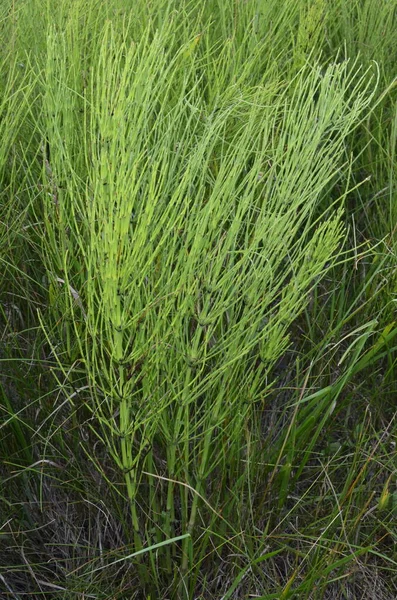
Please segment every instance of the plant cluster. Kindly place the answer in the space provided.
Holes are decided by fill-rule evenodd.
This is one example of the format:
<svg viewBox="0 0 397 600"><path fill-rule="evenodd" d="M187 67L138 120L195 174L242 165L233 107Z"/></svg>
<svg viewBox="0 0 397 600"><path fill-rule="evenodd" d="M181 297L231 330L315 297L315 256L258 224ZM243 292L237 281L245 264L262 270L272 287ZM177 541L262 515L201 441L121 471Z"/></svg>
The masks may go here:
<svg viewBox="0 0 397 600"><path fill-rule="evenodd" d="M187 599L393 599L397 593L396 388L396 170L397 108L395 70L397 62L397 1L357 0L261 0L257 1L91 0L10 1L3 3L0 25L0 415L0 590L5 598Z"/></svg>

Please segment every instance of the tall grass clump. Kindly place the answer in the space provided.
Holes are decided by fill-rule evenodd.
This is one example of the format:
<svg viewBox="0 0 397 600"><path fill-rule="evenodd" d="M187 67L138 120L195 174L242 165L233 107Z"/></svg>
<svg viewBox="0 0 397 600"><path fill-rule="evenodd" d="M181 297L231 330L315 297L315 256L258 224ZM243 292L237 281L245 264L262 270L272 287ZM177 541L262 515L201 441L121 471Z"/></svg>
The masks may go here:
<svg viewBox="0 0 397 600"><path fill-rule="evenodd" d="M385 45L367 56L345 30L346 21L359 29L372 12L368 2L330 6L325 0L242 2L112 2L48 0L42 11L38 2L11 4L5 18L12 27L12 52L4 55L0 153L2 233L0 239L4 286L13 302L2 298L4 387L0 399L4 420L0 425L14 446L3 461L1 475L10 492L0 494L5 516L6 562L12 563L12 574L0 572L0 585L11 595L54 593L54 597L135 598L341 598L365 588L372 572L396 571L387 545L393 538L395 456L390 455L396 428L394 410L374 399L379 384L387 400L395 379L394 259L392 242L395 126L371 134L370 121L391 112L392 83L383 66ZM372 231L366 217L374 200L366 200L369 156L374 158L373 170L388 188L389 208L379 208L383 225ZM392 15L384 9L381 29L391 39ZM45 544L37 541L42 527Z"/></svg>

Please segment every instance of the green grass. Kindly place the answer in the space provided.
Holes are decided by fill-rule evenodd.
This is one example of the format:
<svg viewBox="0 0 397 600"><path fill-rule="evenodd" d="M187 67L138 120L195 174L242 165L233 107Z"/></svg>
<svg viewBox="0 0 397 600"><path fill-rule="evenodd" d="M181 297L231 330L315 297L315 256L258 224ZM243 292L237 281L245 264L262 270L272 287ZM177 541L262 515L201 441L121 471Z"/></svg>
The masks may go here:
<svg viewBox="0 0 397 600"><path fill-rule="evenodd" d="M397 590L396 519L396 222L396 1L290 0L174 2L169 0L117 1L6 2L0 15L1 56L0 151L0 589L5 598L184 599L202 598L323 599L365 598L394 599Z"/></svg>

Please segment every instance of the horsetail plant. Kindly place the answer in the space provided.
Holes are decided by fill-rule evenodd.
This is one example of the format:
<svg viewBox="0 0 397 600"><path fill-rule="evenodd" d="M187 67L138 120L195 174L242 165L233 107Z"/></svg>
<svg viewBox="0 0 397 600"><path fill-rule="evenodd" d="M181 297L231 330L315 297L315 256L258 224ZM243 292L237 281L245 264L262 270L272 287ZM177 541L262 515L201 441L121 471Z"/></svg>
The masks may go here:
<svg viewBox="0 0 397 600"><path fill-rule="evenodd" d="M291 597L296 592L308 599L334 581L344 581L347 565L369 556L374 532L378 551L395 504L393 459L388 457L390 425L380 434L371 433L370 409L346 446L331 438L344 418L350 424L349 394L364 398L357 376L386 364L388 386L393 384L395 323L392 301L381 311L378 306L393 288L393 224L384 241L372 246L369 225L357 227L388 190L389 204L382 224L392 221L395 115L386 90L376 100L378 125L385 133L370 129L370 108L385 69L355 57L356 38L363 47L370 15L375 15L369 1L349 5L343 0L330 7L322 0L239 2L110 1L103 6L95 0L47 0L44 7L34 0L10 5L10 17L0 17L1 36L7 20L12 24L12 59L3 51L0 110L1 247L4 281L24 282L22 297L39 311L26 324L21 312L19 332L10 318L0 340L9 353L0 363L11 367L24 393L17 410L8 396L7 372L0 382L6 417L0 428L12 432L14 453L3 470L16 469L4 482L15 484L22 473L34 510L44 513L43 495L71 489L86 505L80 525L64 529L78 532L56 567L56 593L114 597L193 598L210 590L218 597L247 597L269 588L266 598ZM368 45L368 58L392 50L391 7L377 11L376 33ZM369 183L374 156L387 155L383 187L366 203L351 207ZM11 297L18 308L18 290L6 283L0 316L9 318ZM10 339L19 339L29 374L20 373ZM85 519L87 505L102 526L96 539ZM39 556L21 553L23 565L41 565ZM353 29L336 48L333 41L352 21ZM210 583L206 573L214 573L214 555L222 566ZM20 502L21 523L34 521ZM367 473L376 479L377 494L368 488ZM345 248L354 245L351 273ZM113 508L113 516L102 501L102 491ZM0 584L15 592L0 571ZM29 259L21 266L16 247ZM15 506L6 504L11 523ZM112 518L114 538L106 537ZM45 580L35 578L41 595Z"/></svg>
<svg viewBox="0 0 397 600"><path fill-rule="evenodd" d="M333 257L343 241L341 199L325 212L321 194L340 171L345 139L369 104L374 83L368 74L345 62L321 70L318 64L301 68L292 86L279 81L250 87L233 86L207 111L201 69L210 56L205 31L175 51L172 24L154 33L149 28L137 42L128 40L128 28L120 32L108 21L99 34L98 51L84 82L70 62L67 37L53 29L48 36L47 91L43 97L40 124L50 152L44 156L43 179L48 193L43 195L43 234L48 282L63 298L63 316L58 309L51 335L59 340L59 360L75 362L90 386L89 410L100 428L93 428L125 479L136 551L186 533L181 547L164 546L164 569L170 573L175 560L180 561L179 595L190 597L198 517L209 519L216 531L218 511L225 509L219 526L226 536L235 535L243 524L236 524L237 496L228 509L218 504L218 491L231 479L238 480L242 495L246 485L243 463L255 405L264 401L271 387L270 370L288 346L290 326L304 309L310 290L332 265ZM214 507L207 517L203 497ZM149 510L152 527L144 523Z"/></svg>

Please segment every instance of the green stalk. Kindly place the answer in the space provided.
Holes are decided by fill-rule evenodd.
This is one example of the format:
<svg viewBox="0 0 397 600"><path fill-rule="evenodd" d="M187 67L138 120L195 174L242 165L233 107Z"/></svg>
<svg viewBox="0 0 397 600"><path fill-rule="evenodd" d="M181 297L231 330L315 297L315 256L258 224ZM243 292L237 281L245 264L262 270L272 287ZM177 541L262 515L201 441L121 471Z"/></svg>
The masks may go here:
<svg viewBox="0 0 397 600"><path fill-rule="evenodd" d="M136 507L136 472L134 467L133 448L133 442L132 437L134 434L131 430L131 422L130 399L124 392L124 388L126 380L126 369L122 365L124 354L123 333L121 315L121 305L119 297L116 292L116 301L114 319L114 356L115 360L118 365L118 380L117 384L121 396L119 424L120 435L121 457L129 501L134 532L134 540L136 552L143 548L140 532L139 520Z"/></svg>

